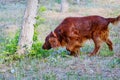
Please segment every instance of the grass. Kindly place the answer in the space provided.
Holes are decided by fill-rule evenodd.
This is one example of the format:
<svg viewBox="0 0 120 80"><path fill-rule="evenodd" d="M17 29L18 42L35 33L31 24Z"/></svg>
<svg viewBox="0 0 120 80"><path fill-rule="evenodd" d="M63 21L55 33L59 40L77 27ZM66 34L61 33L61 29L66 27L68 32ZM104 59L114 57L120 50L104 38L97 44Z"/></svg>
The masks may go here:
<svg viewBox="0 0 120 80"><path fill-rule="evenodd" d="M113 56L114 55L114 51L110 51L107 45L105 44L104 44L100 52L100 56Z"/></svg>
<svg viewBox="0 0 120 80"><path fill-rule="evenodd" d="M118 57L117 59L115 58L110 59L109 57L100 58L101 57L95 57L98 58L94 62L95 58L91 58L92 59L87 60L87 56L86 58L85 55L83 59L79 58L65 58L58 55L58 57L54 57L53 59L53 56L43 59L35 59L28 57L12 62L10 62L7 64L9 68L8 69L6 72L6 73L0 73L0 75L2 74L3 76L2 80L3 79L14 78L16 80L26 80L33 79L40 80L38 79L45 80L105 80L105 79L109 80L113 80L114 78L119 79L119 71L115 74L111 74L117 71L118 68L118 71L120 67L119 64L120 60ZM10 75L6 77L3 75L8 74ZM106 60L109 59L111 60ZM117 76L115 75L118 74ZM113 76L114 75L116 76ZM112 77L109 77L110 76Z"/></svg>
<svg viewBox="0 0 120 80"><path fill-rule="evenodd" d="M94 46L93 42L87 42L81 49L82 55L81 55L77 58L72 57L68 55L66 55L70 53L65 50L65 48L60 48L56 50L48 51L44 51L39 47L43 44L39 43L33 45L36 47L37 51L31 51L31 54L27 54L23 56L18 56L17 54L9 55L8 54L10 53L2 53L6 45L7 44L2 45L6 40L6 36L9 36L4 31L5 28L0 28L0 34L2 34L0 38L0 80L51 80L118 80L120 77L120 60L119 56L116 56L116 53L120 53L119 47L120 48L119 32L120 28L119 27L115 27L112 25L110 25L110 37L113 41L114 53L109 51L107 46L103 45L99 56L89 57L88 57L86 53L90 52L93 50ZM98 0L96 2L92 2L92 0L89 0L89 3L86 1L81 2L86 4L79 5L75 4L74 5L70 5L69 12L64 13L60 13L56 11L54 11L54 9L51 11L48 9L44 12L40 14L40 18L44 19L37 28L39 39L40 42L44 42L44 40L47 34L55 29L58 25L65 17L70 16L81 16L92 15L94 14L103 16L108 17L115 17L120 14L119 13L120 9L118 8L119 6L119 1L115 0L109 0L104 1ZM0 12L1 10L0 17L0 27L5 27L10 24L14 24L18 26L20 26L22 22L23 13L25 8L25 2L24 4L20 3L15 3L17 4L0 5ZM42 53L44 57L39 57L35 55L39 53L39 51ZM42 4L43 6L48 7L48 3L47 5ZM54 6L55 10L59 8ZM49 55L46 57L44 56Z"/></svg>
<svg viewBox="0 0 120 80"><path fill-rule="evenodd" d="M45 80L57 80L56 75L55 74L51 72L52 73L48 73L44 74L43 75L42 79Z"/></svg>

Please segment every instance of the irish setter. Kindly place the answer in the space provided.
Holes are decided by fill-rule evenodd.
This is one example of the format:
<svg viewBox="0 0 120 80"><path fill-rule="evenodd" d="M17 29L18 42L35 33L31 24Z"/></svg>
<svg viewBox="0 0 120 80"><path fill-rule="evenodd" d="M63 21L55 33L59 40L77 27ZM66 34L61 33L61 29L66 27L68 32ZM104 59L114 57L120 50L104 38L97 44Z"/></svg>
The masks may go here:
<svg viewBox="0 0 120 80"><path fill-rule="evenodd" d="M104 42L106 43L111 51L113 50L112 43L110 39L108 38L109 36L109 30L108 26L110 23L114 24L120 21L120 16L119 16L115 18L106 18L99 16L94 15L94 16L78 17L69 17L65 18L59 26L52 32L46 37L45 42L43 45L43 49L49 49L58 47L63 46L65 46L68 51L70 51L70 55L77 56L79 55L80 51L80 47L82 47L84 42L87 40L92 39L95 45L95 47L93 51L93 52L90 53L90 56L96 55L98 53L101 46L101 43Z"/></svg>

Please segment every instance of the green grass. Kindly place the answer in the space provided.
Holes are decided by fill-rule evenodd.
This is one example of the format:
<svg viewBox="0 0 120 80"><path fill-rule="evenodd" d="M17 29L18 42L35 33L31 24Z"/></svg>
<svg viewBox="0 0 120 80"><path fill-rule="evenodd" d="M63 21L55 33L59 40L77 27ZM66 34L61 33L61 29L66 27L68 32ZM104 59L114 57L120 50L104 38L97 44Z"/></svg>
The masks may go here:
<svg viewBox="0 0 120 80"><path fill-rule="evenodd" d="M52 73L49 73L43 74L42 80L57 80L56 75L55 74L51 72Z"/></svg>
<svg viewBox="0 0 120 80"><path fill-rule="evenodd" d="M119 79L120 74L119 76L120 61L119 57L114 57L112 56L116 54L116 52L120 52L119 50L120 46L119 33L119 27L114 27L110 25L110 37L113 42L114 46L114 52L110 52L107 46L103 45L101 50L100 52L100 56L88 57L86 53L91 52L94 48L94 44L91 42L87 44L87 42L81 49L82 55L81 55L77 58L72 57L66 54L70 54L64 49L66 48L60 48L56 50L52 50L48 51L42 49L41 47L47 34L55 29L60 23L63 19L64 17L69 16L69 13L72 13L72 16L76 16L77 13L81 16L89 15L91 13L95 13L88 10L93 9L102 9L108 10L104 12L107 14L105 14L101 12L101 15L108 17L113 16L113 17L119 15L119 11L120 11L119 7L120 5L115 3L111 3L110 1L104 3L104 1L99 0L98 2L94 3L90 0L89 0L89 4L88 1L86 1L83 1L81 5L80 6L76 5L78 4L70 5L69 12L67 13L61 13L57 12L58 7L53 7L56 9L52 9L53 13L48 9L48 2L50 1L43 1L41 2L46 4L42 4L42 8L43 12L45 9L45 12L40 13L38 17L37 17L39 21L38 22L36 30L38 38L34 36L34 41L30 54L28 54L21 56L14 54L14 50L11 49L16 46L13 43L17 41L8 37L6 39L6 36L10 36L4 33L4 28L1 29L0 32L3 35L0 35L0 80L10 80L8 79L17 80L41 80L59 80L57 79L66 80L110 80ZM0 16L0 20L1 24L0 27L6 27L3 25L15 24L19 26L22 24L22 18L24 13L25 5L25 4L19 3L16 4L0 5L0 12L1 10ZM5 50L6 46L8 51ZM108 72L109 74L111 77L108 76ZM3 71L1 70L5 70L5 72ZM11 51L11 53L8 52ZM93 71L93 73L90 72Z"/></svg>
<svg viewBox="0 0 120 80"><path fill-rule="evenodd" d="M91 74L87 72L90 70L91 70L91 65L89 66L87 65L90 65L83 60L88 60L84 57L82 60L80 57L80 61L77 57L76 59L71 57L70 59L70 57L66 57L66 58L59 55L57 56L52 56L45 58L41 59L25 56L24 57L19 59L20 60L12 60L9 62L5 64L8 65L9 69L8 68L7 74L10 73L13 78L14 76L16 80L21 79L19 80L24 79L34 79L49 80L47 79L52 80L57 80L59 78L62 80L103 80L107 79L110 80L114 80L112 79L116 77L104 77L101 72L101 74L99 74L96 72L92 74L92 77ZM104 69L106 68L111 70L116 68L120 68L120 59L118 58L114 58L108 61L106 62L108 63L103 64L103 60L109 59L111 58L106 58L104 57L97 61L94 61L97 63L94 65L93 71L98 65L98 64L100 65L100 69ZM79 63L78 70L74 68L74 66L78 65ZM84 68L85 69L88 71L86 72L82 72ZM86 65L83 69L82 67L83 63L85 65ZM91 60L95 60L95 58L91 58ZM10 76L9 76L4 79L10 78ZM58 76L62 76L63 77L58 77ZM80 62L82 64L79 64ZM77 64L76 62L77 60ZM89 63L91 63L90 61ZM73 66L73 69L72 67Z"/></svg>
<svg viewBox="0 0 120 80"><path fill-rule="evenodd" d="M108 66L108 67L113 68L120 68L120 58L113 58L108 64L107 62Z"/></svg>
<svg viewBox="0 0 120 80"><path fill-rule="evenodd" d="M112 56L114 55L114 51L110 51L107 45L105 43L100 51L100 56L105 56L103 57Z"/></svg>

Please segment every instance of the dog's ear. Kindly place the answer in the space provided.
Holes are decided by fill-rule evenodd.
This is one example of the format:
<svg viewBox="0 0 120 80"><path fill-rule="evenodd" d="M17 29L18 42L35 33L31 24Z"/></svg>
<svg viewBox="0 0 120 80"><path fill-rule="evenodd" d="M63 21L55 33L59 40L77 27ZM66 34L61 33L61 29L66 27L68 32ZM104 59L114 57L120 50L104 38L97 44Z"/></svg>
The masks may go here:
<svg viewBox="0 0 120 80"><path fill-rule="evenodd" d="M57 37L60 42L62 42L62 40L64 36L63 29L62 31L61 29L57 31L58 36Z"/></svg>
<svg viewBox="0 0 120 80"><path fill-rule="evenodd" d="M53 31L52 33L54 37L57 37L56 33Z"/></svg>

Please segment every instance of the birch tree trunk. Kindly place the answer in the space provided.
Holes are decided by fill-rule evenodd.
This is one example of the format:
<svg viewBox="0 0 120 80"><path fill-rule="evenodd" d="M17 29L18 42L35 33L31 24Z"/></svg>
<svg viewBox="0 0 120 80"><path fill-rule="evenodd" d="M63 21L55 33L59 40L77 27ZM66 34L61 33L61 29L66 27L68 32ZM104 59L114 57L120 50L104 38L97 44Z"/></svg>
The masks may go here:
<svg viewBox="0 0 120 80"><path fill-rule="evenodd" d="M38 0L27 0L27 5L24 16L23 23L21 27L21 30L18 44L18 48L17 53L21 55L22 54L23 54L28 50L31 48L33 41L34 29L34 25L36 21L35 19L37 11Z"/></svg>
<svg viewBox="0 0 120 80"><path fill-rule="evenodd" d="M61 6L60 11L63 12L67 12L68 11L69 5L67 1L68 0L61 0Z"/></svg>

